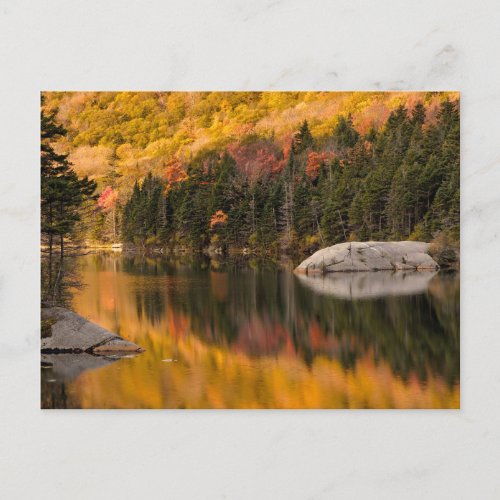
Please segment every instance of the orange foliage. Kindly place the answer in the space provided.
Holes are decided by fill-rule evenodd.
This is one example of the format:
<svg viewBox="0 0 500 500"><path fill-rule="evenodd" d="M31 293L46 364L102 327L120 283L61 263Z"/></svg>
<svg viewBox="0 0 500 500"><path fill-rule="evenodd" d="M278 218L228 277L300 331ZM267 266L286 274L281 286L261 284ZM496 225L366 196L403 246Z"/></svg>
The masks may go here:
<svg viewBox="0 0 500 500"><path fill-rule="evenodd" d="M391 110L386 103L380 102L379 100L375 100L360 113L354 114L353 119L355 129L361 134L367 134L372 127L377 130L381 128L388 118L391 112Z"/></svg>
<svg viewBox="0 0 500 500"><path fill-rule="evenodd" d="M210 220L210 228L213 229L218 226L220 225L224 225L227 223L228 217L222 210L217 210L212 216Z"/></svg>
<svg viewBox="0 0 500 500"><path fill-rule="evenodd" d="M187 173L186 173L182 164L179 160L175 159L170 161L167 165L165 172L165 177L167 181L167 189L170 189L173 185L177 183L187 181L188 177Z"/></svg>
<svg viewBox="0 0 500 500"><path fill-rule="evenodd" d="M279 172L284 166L285 162L280 156L279 151L275 144L262 140L258 140L250 143L242 144L231 144L227 147L229 152L236 162L238 169L245 173L246 176L253 180L257 179L263 174L271 172Z"/></svg>
<svg viewBox="0 0 500 500"><path fill-rule="evenodd" d="M310 179L315 180L319 176L319 172L322 165L324 165L333 159L336 155L332 152L317 152L313 151L308 154L306 169L306 174Z"/></svg>

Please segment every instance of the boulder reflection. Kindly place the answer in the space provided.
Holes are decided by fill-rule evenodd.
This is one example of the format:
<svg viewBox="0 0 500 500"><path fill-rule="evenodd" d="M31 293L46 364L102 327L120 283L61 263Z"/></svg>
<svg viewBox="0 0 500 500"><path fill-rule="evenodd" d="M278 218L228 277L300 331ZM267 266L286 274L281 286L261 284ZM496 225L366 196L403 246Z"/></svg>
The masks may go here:
<svg viewBox="0 0 500 500"><path fill-rule="evenodd" d="M317 293L323 294L342 299L365 299L391 296L414 295L427 292L430 280L438 273L434 271L381 271L377 272L339 272L322 275L296 275L302 284Z"/></svg>

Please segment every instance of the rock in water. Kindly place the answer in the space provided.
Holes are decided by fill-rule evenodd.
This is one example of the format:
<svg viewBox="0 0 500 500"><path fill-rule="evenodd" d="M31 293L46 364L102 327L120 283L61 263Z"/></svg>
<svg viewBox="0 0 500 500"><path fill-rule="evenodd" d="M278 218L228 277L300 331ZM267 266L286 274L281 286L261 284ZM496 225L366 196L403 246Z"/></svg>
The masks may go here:
<svg viewBox="0 0 500 500"><path fill-rule="evenodd" d="M429 254L429 244L424 242L409 241L391 242L370 242L348 242L321 249L305 260L294 270L298 273L305 274L322 274L332 272L372 271L385 270L435 270L439 267Z"/></svg>
<svg viewBox="0 0 500 500"><path fill-rule="evenodd" d="M71 353L79 353L83 352L95 354L115 354L145 351L141 347L89 321L76 313L59 307L42 308L42 322L50 323L50 332L45 334L41 340L41 351L47 353L56 353L60 352Z"/></svg>

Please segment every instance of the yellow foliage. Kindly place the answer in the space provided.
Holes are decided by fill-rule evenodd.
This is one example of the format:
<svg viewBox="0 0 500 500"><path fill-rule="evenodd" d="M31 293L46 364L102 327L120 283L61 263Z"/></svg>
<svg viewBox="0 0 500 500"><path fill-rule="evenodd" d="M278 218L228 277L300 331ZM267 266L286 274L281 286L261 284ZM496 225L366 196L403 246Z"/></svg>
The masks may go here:
<svg viewBox="0 0 500 500"><path fill-rule="evenodd" d="M286 147L301 121L308 120L312 135L321 141L331 135L339 115L352 115L354 125L363 134L372 126L381 127L391 110L402 104L413 105L418 99L426 103L430 120L435 119L437 104L445 98L458 99L458 93L434 92L312 92L44 92L46 109L58 111L58 118L70 132L63 140L65 151L70 151L78 173L90 175L97 178L105 174L108 156L114 152L124 172L133 172L137 165L159 171L160 165L173 159L190 158L202 150L220 150L232 142L244 141L246 137L274 138L278 146ZM124 179L125 188L131 183Z"/></svg>

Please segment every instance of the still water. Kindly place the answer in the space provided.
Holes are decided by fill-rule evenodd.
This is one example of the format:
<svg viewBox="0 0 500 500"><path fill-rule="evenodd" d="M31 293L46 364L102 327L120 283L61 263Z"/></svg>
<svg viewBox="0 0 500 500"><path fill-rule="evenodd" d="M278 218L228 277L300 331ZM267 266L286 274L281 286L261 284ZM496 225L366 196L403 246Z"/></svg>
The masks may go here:
<svg viewBox="0 0 500 500"><path fill-rule="evenodd" d="M73 297L73 310L145 348L146 352L135 357L121 358L63 354L42 356L42 407L50 408L456 408L460 406L459 383L459 275L447 273L340 273L316 278L295 276L290 268L253 262L223 264L207 260L188 261L126 256L102 253L80 258L83 287Z"/></svg>

